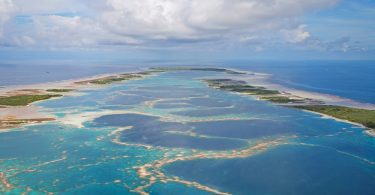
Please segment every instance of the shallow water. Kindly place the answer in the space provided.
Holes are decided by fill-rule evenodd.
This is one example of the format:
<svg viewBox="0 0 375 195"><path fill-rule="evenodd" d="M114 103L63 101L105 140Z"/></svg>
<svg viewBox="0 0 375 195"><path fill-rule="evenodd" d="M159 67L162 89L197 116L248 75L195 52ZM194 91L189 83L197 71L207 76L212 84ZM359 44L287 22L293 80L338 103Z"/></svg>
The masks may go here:
<svg viewBox="0 0 375 195"><path fill-rule="evenodd" d="M127 81L96 90L84 90L81 96L69 96L37 103L45 112L55 115L57 121L44 124L22 127L9 132L0 134L0 172L4 173L12 187L8 188L0 182L0 192L7 194L17 194L28 191L38 194L47 194L51 192L58 194L135 194L144 192L154 194L208 194L224 192L238 194L375 194L375 139L363 133L362 129L349 124L322 118L318 115L275 105L249 97L208 88L200 79L205 76L223 77L223 73L191 71L193 72L169 72L139 80Z"/></svg>

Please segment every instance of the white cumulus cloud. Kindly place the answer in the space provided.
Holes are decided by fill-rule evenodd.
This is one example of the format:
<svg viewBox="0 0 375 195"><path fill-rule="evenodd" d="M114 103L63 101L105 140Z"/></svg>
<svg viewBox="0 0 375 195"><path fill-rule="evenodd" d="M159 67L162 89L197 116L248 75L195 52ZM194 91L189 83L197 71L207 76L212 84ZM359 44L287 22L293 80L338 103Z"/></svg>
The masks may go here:
<svg viewBox="0 0 375 195"><path fill-rule="evenodd" d="M299 25L297 28L293 29L285 29L281 30L282 33L287 41L291 43L299 43L303 42L311 36L309 32L305 30L306 25Z"/></svg>
<svg viewBox="0 0 375 195"><path fill-rule="evenodd" d="M0 44L13 45L27 45L53 47L79 47L109 45L147 45L167 43L169 44L196 43L203 41L233 39L244 37L242 41L249 42L251 37L256 37L266 31L270 33L279 33L281 29L285 29L291 23L295 23L295 18L303 15L308 12L325 8L333 5L339 0L209 0L83 0L0 0L0 33L3 32L3 36L0 40ZM303 25L299 26L295 29L282 30L288 41L294 43L302 42L310 36ZM29 20L20 22L19 15ZM6 28L10 31L5 32L1 30Z"/></svg>

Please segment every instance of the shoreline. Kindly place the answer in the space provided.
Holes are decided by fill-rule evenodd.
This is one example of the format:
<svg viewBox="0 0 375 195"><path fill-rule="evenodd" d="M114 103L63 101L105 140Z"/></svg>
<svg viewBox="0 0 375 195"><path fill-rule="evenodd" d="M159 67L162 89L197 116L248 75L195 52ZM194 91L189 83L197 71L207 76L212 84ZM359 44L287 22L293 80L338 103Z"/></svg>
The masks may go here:
<svg viewBox="0 0 375 195"><path fill-rule="evenodd" d="M11 129L27 125L29 125L56 120L57 119L42 110L44 109L35 105L35 103L51 99L57 99L66 96L76 96L82 93L76 90L91 89L99 89L108 86L113 83L125 82L131 80L142 79L160 72L153 71L149 69L143 69L135 72L127 72L104 74L97 75L75 79L50 82L26 85L11 86L2 88L0 88L0 97L6 98L24 96L33 96L44 95L49 97L47 99L35 100L25 105L0 105L0 132L7 132Z"/></svg>
<svg viewBox="0 0 375 195"><path fill-rule="evenodd" d="M140 77L130 77L123 80L142 79L155 73L174 71L173 66L169 71L168 68L144 68L137 71L127 72L102 74L81 78L50 82L36 84L12 86L0 88L0 96L12 96L21 94L57 94L47 92L48 89L66 89L73 90L62 94L60 98L64 96L70 96L79 95L79 92L74 90L87 89L93 89L105 87L109 85L113 82L117 82L115 79L122 75L136 75ZM276 83L270 83L269 78L273 75L249 71L245 71L231 68L220 68L208 68L212 71L216 71L220 72L224 70L225 75L221 78L245 81L246 83L257 86L279 91L283 97L295 99L304 99L313 102L320 102L326 105L332 105L343 106L351 108L357 108L369 110L375 110L375 105L368 103L363 103L353 100L333 95L295 89L289 88ZM46 121L52 121L57 119L51 118L47 113L43 113L41 108L35 107L34 102L24 106L0 106L0 131L18 127L23 125L39 123ZM305 111L312 112L320 115L323 117L328 117L335 120L355 125L365 129L366 134L375 137L375 130L366 127L362 124L342 119L326 114L303 109ZM4 127L1 123L5 121L23 121L24 122ZM101 81L104 79L113 79L106 83L94 83L91 81ZM244 95L250 95L262 101L267 101L267 100L259 98L260 96L250 94L238 93ZM291 106L298 104L280 104L273 102L276 104L283 106ZM189 66L181 69L184 70L189 70ZM203 77L206 79L215 78L213 77ZM200 68L203 70L207 71L207 68ZM193 69L197 69L197 67L192 67ZM229 71L233 73L225 72Z"/></svg>
<svg viewBox="0 0 375 195"><path fill-rule="evenodd" d="M322 117L354 125L364 129L364 133L372 137L375 137L375 129L360 122L355 122L322 112L318 111L312 111L305 108L301 108L298 106L327 106L327 107L331 106L342 107L352 109L359 109L364 110L367 112L371 112L375 111L375 105L371 103L364 103L338 96L290 88L279 84L270 82L270 78L272 75L264 73L259 73L250 71L246 71L231 69L233 71L244 72L247 74L239 75L232 75L228 74L219 78L216 76L203 77L202 79L208 86L219 90L223 90L238 94L240 95L251 96L260 101L266 101L276 105L289 107L320 115ZM224 83L224 85L220 84Z"/></svg>
<svg viewBox="0 0 375 195"><path fill-rule="evenodd" d="M337 118L327 114L322 113L309 110L302 109L304 112L316 114L321 116L322 118L334 120L340 122L351 124L355 126L357 126L366 130L363 132L367 134L367 135L375 137L375 129L372 129L367 127L362 124L355 122L353 122L348 120ZM293 108L292 106L291 108Z"/></svg>
<svg viewBox="0 0 375 195"><path fill-rule="evenodd" d="M244 70L231 68L227 70L229 70L247 73L242 75L244 76L238 75L227 75L223 77L226 78L236 80L242 80L250 84L255 86L264 87L268 89L275 90L282 92L284 96L298 98L302 98L316 100L321 101L327 104L331 105L344 106L352 108L357 108L364 109L375 110L375 104L363 102L361 102L348 98L335 95L299 89L289 87L270 81L270 77L272 77L272 74L255 72ZM210 78L209 76L204 78Z"/></svg>
<svg viewBox="0 0 375 195"><path fill-rule="evenodd" d="M319 100L331 105L346 106L346 107L368 109L375 110L375 104L369 103L360 102L355 100L335 95L316 92L297 89L270 82L269 79L272 75L271 74L255 72L245 70L230 68L221 68L228 70L236 72L242 73L243 76L239 75L227 75L223 78L235 79L239 79L251 84L269 89L277 90L284 93L283 95L294 97L314 99L315 100ZM26 92L29 90L41 90L41 91L53 88L73 89L92 89L104 87L107 85L95 85L77 84L80 82L99 79L107 77L117 76L123 74L135 74L143 72L154 71L154 69L149 68L145 68L140 70L128 72L100 74L86 77L56 81L39 83L35 84L21 85L3 86L0 90L0 96L6 96L11 95L15 92ZM62 95L70 95L74 93L74 91L65 93ZM164 71L168 73L168 70ZM211 78L209 77L203 77L206 78Z"/></svg>
<svg viewBox="0 0 375 195"><path fill-rule="evenodd" d="M357 126L364 129L368 129L365 131L367 134L367 131L374 132L374 137L375 135L375 133L373 129L369 129L369 128L365 126L360 123L358 123L351 121L343 119L341 119L334 117L330 115L319 112L312 111L310 110L306 110L302 109L302 111L309 113L316 114L321 116L321 118L334 120L340 122L351 124L355 126ZM291 108L293 108L292 106Z"/></svg>

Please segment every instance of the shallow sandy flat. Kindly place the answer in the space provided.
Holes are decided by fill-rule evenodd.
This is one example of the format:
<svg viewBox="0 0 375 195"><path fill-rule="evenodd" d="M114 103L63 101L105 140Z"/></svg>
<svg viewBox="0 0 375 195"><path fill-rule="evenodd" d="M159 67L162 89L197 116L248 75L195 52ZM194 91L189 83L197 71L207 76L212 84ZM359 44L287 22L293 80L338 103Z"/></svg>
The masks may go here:
<svg viewBox="0 0 375 195"><path fill-rule="evenodd" d="M40 108L35 106L19 106L15 107L0 108L0 120L13 119L33 119L49 117L44 113L40 113Z"/></svg>

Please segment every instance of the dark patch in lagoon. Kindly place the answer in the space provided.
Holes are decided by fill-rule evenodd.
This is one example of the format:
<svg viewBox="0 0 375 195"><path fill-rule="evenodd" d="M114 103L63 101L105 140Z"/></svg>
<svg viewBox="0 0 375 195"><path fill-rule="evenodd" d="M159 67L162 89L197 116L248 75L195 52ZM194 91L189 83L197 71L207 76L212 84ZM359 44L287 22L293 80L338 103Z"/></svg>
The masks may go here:
<svg viewBox="0 0 375 195"><path fill-rule="evenodd" d="M131 105L111 105L109 106L102 106L98 107L98 109L107 110L124 110L131 109L135 106Z"/></svg>
<svg viewBox="0 0 375 195"><path fill-rule="evenodd" d="M185 103L181 103L175 102L176 103L162 102L163 103L157 102L153 107L153 108L162 109L170 109L183 108L187 108L192 106L190 105Z"/></svg>
<svg viewBox="0 0 375 195"><path fill-rule="evenodd" d="M175 88L171 88L170 90L160 91L156 90L158 89L146 91L147 90L131 90L127 92L130 93L134 93L138 95L155 99L161 99L166 98L164 99L177 98L184 98L192 96L195 97L201 97L205 95L206 93L193 90L183 91L176 91Z"/></svg>
<svg viewBox="0 0 375 195"><path fill-rule="evenodd" d="M138 129L142 130L142 128L146 129L147 130L153 130L151 129L157 130L158 127L162 126L166 126L170 124L179 124L177 123L171 123L159 121L159 118L157 117L147 115L137 114L115 114L111 115L105 115L95 119L94 121L95 125L100 127L105 126L124 127L129 126L137 126Z"/></svg>
<svg viewBox="0 0 375 195"><path fill-rule="evenodd" d="M170 108L187 107L191 108L194 107L198 109L202 109L202 107L211 108L223 108L232 106L232 104L228 102L223 102L225 101L216 98L203 96L201 97L197 97L191 96L193 97L182 98L177 100L175 99L170 100L168 99L163 99L162 101L156 102L155 106L153 107L158 108ZM189 99L186 98L191 98Z"/></svg>
<svg viewBox="0 0 375 195"><path fill-rule="evenodd" d="M202 149L207 150L224 150L237 149L246 146L246 142L217 138L204 138L192 137L187 135L169 134L162 133L158 132L154 132L150 133L151 132L134 133L130 131L125 132L121 135L120 142L140 143L149 145L162 146L164 147L179 148Z"/></svg>
<svg viewBox="0 0 375 195"><path fill-rule="evenodd" d="M228 107L233 105L229 102L222 99L212 97L208 97L206 98L196 98L185 101L188 103L196 106L207 107Z"/></svg>
<svg viewBox="0 0 375 195"><path fill-rule="evenodd" d="M192 127L180 123L166 122L160 121L158 117L136 114L118 114L116 115L105 115L94 120L94 126L102 127L105 126L111 126L120 127L133 126L133 128L122 132L118 141L130 143L143 144L176 148L176 147L196 149L215 150L224 150L240 148L245 146L247 142L222 138L203 138L188 134ZM178 132L174 133L171 132Z"/></svg>
<svg viewBox="0 0 375 195"><path fill-rule="evenodd" d="M374 171L369 170L367 166L353 157L324 148L315 148L299 146L282 146L257 155L242 159L218 160L196 160L183 162L179 162L169 165L165 168L168 173L178 176L190 181L194 181L223 191L227 191L236 194L309 194L314 195L323 192L326 194L374 194L375 190L375 184Z"/></svg>
<svg viewBox="0 0 375 195"><path fill-rule="evenodd" d="M111 98L111 99L106 102L106 106L107 104L124 105L132 105L139 104L145 101L151 100L151 98L149 98L137 95L129 94L123 94L121 95L116 95L112 97Z"/></svg>
<svg viewBox="0 0 375 195"><path fill-rule="evenodd" d="M175 85L161 86L155 85L158 87L152 86L139 86L134 89L146 91L171 91L169 90L174 89L176 92L181 91L187 91L198 90L195 88L188 87L185 85Z"/></svg>
<svg viewBox="0 0 375 195"><path fill-rule="evenodd" d="M342 127L350 127L346 124L330 120L323 120L320 118L307 118L302 116L292 115L294 121L278 119L278 120L267 119L265 116L264 119L242 120L226 120L220 121L198 122L191 124L197 133L204 135L237 138L251 139L272 136L278 136L282 135L287 136L291 135L304 136L324 136L342 132Z"/></svg>
<svg viewBox="0 0 375 195"><path fill-rule="evenodd" d="M240 113L232 108L211 108L205 109L201 108L201 109L185 111L173 112L173 114L182 116L197 117L201 117L216 116L232 114L245 114L244 112Z"/></svg>
<svg viewBox="0 0 375 195"><path fill-rule="evenodd" d="M261 120L229 120L225 121L201 122L192 124L195 128L195 132L205 135L214 136L228 137L233 138L237 138L250 139L262 137L279 135L281 134L286 135L296 133L296 132L292 126L291 128L289 123L285 124L285 123L281 121Z"/></svg>

